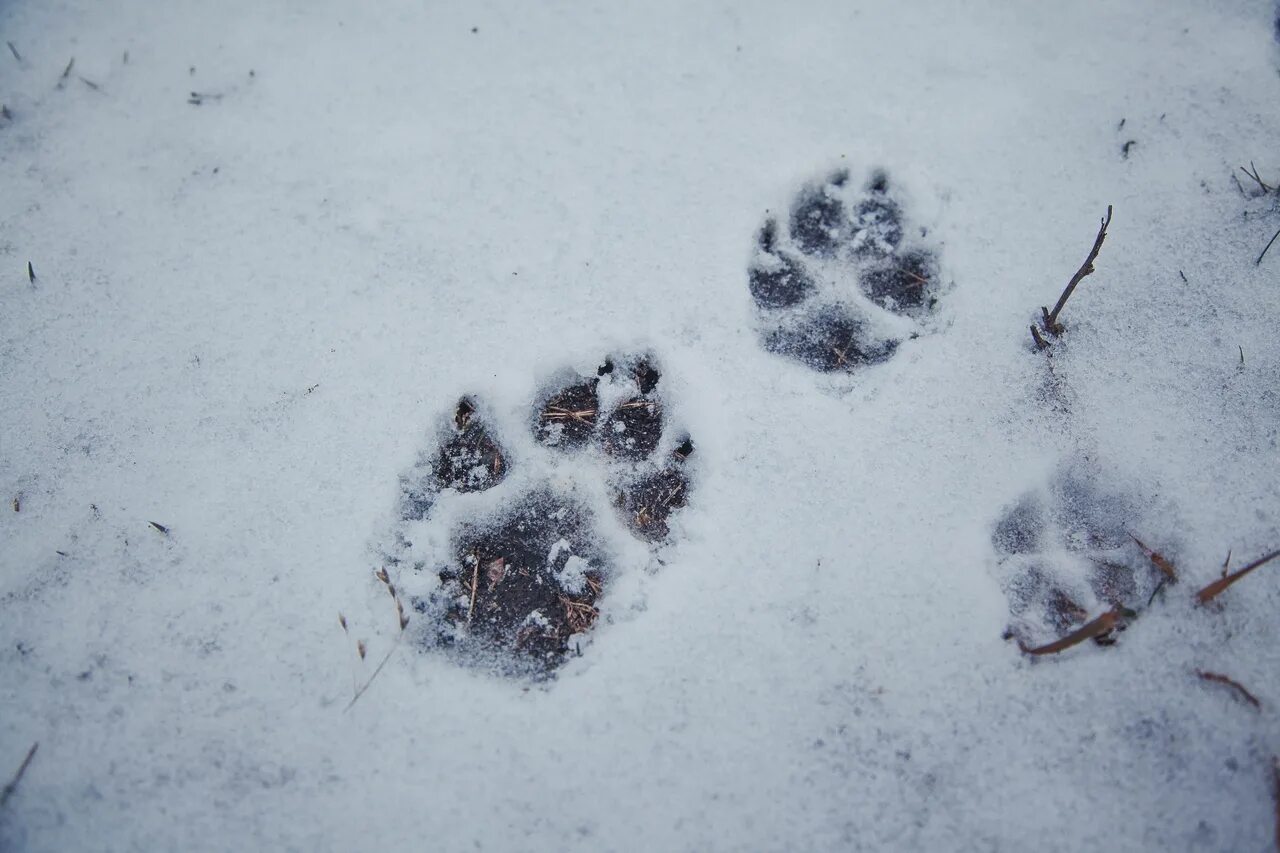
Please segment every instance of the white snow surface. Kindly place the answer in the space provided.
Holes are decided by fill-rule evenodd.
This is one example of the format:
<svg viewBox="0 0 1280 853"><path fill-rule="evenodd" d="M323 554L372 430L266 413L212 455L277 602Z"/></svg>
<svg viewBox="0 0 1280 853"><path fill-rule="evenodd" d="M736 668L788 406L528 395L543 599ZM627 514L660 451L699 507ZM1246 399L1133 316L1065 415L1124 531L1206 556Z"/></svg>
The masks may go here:
<svg viewBox="0 0 1280 853"><path fill-rule="evenodd" d="M1 6L0 83L0 307L0 784L36 741L40 749L0 813L0 848L18 850L1267 850L1274 841L1271 759L1280 749L1280 564L1262 568L1203 609L1190 603L1232 549L1235 567L1280 545L1280 249L1254 264L1280 213L1237 168L1249 162L1280 182L1280 84L1271 3L1214 2L492 3L13 1ZM564 367L590 371L605 353L645 350L659 359L667 411L696 441L690 503L659 550L607 536L615 561L590 644L548 683L504 679L396 639L394 607L373 572L408 472L463 393L476 395L502 436L527 435L531 400ZM947 284L930 329L882 365L834 378L762 351L745 276L757 228L806 182L838 168L886 168L937 245ZM1140 536L1175 561L1184 577L1108 648L1089 644L1034 662L1000 637L1011 618L991 535L1003 511L1074 458L1093 459L1114 491L1142 499ZM1116 215L1096 268L1062 313L1069 335L1052 350L1063 398L1055 405L1026 327L1081 263L1108 203ZM521 483L559 474L600 484L602 462L514 453ZM454 500L457 520L492 511L510 489ZM1259 711L1194 672L1224 672L1254 691ZM343 711L388 651L390 661L357 704ZM583 492L607 515L604 485Z"/></svg>

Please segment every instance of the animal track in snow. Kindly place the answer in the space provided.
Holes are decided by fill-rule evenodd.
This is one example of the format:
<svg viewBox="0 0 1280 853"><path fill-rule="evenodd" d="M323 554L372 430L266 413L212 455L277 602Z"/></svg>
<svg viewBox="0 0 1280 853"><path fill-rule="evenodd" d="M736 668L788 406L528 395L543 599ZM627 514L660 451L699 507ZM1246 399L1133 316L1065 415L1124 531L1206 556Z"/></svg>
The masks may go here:
<svg viewBox="0 0 1280 853"><path fill-rule="evenodd" d="M940 291L937 252L926 242L927 230L910 225L900 196L884 171L873 172L865 183L856 186L844 169L819 183L807 185L796 195L785 221L769 215L757 235L755 252L748 273L749 290L759 310L762 344L768 351L783 355L823 372L848 371L889 360L903 339L919 336L922 321L935 309Z"/></svg>
<svg viewBox="0 0 1280 853"><path fill-rule="evenodd" d="M686 505L690 484L689 460L694 446L688 436L668 428L660 374L652 358L631 356L606 360L591 376L566 371L537 398L528 419L532 443L526 456L537 456L551 475L527 477L480 400L464 396L431 449L403 479L398 540L386 558L400 573L399 585L409 593L412 608L428 627L417 630L424 643L446 649L459 660L515 675L547 676L577 649L600 615L597 605L615 571L608 529L611 516L636 538L656 546L671 537L671 516ZM603 471L604 489L582 486ZM421 535L436 543L414 541Z"/></svg>

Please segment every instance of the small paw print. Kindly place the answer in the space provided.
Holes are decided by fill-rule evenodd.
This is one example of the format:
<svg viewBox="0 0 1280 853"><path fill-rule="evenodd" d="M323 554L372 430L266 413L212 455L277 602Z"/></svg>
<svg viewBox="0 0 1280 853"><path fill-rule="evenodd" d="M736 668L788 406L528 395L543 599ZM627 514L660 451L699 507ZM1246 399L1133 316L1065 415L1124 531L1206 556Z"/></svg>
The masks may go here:
<svg viewBox="0 0 1280 853"><path fill-rule="evenodd" d="M1029 649L1060 639L1109 609L1133 615L1145 609L1155 595L1169 580L1136 532L1144 525L1144 514L1137 499L1103 485L1105 478L1087 460L1077 459L1061 468L1047 487L1027 493L1005 510L996 525L991 540L996 551L999 577L1009 603L1012 620L1005 634ZM1103 646L1114 642L1114 634L1110 632L1094 639Z"/></svg>
<svg viewBox="0 0 1280 853"><path fill-rule="evenodd" d="M805 186L794 199L785 230L779 218L769 216L759 231L748 275L748 288L760 312L761 336L764 349L796 360L822 372L848 371L890 359L903 339L919 336L922 321L935 309L941 289L936 251L926 242L926 229L909 227L903 205L885 172L874 172L862 186L854 186L847 171L837 172L821 183Z"/></svg>

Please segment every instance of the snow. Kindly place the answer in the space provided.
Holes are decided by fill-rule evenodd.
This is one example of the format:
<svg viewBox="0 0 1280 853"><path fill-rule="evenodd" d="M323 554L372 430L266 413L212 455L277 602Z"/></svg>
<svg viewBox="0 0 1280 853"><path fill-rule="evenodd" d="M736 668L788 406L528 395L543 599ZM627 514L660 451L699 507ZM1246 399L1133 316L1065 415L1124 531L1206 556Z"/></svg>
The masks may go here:
<svg viewBox="0 0 1280 853"><path fill-rule="evenodd" d="M725 4L300 4L13 2L0 6L0 30L23 57L0 59L0 306L0 495L21 509L0 511L0 783L38 741L40 750L0 813L0 848L20 850L435 849L1143 849L1264 850L1274 841L1271 758L1280 752L1280 566L1263 567L1204 609L1190 603L1232 550L1236 567L1280 545L1279 253L1254 261L1280 223L1276 199L1255 193L1240 164L1280 180L1280 58L1271 4L1237 2ZM373 572L395 532L401 479L434 444L461 395L474 395L510 449L512 474L493 491L442 498L413 545L439 554L454 529L547 480L593 506L612 570L591 641L547 683L499 678L399 637L393 603ZM947 284L928 329L883 363L846 375L823 375L762 350L746 274L766 212L786 211L799 188L838 169L886 169L935 249ZM1184 576L1107 648L1090 644L1034 661L1001 636L1011 619L996 524L1025 495L1049 495L1072 460L1082 460ZM660 363L669 430L694 437L693 486L666 545L654 551L626 534L607 506L611 464L596 452L569 458L532 441L530 405L568 369L584 373L616 352L651 352ZM1050 378L1026 328L1081 263L1108 203L1116 214L1096 268L1064 310ZM1259 697L1257 711L1194 673L1225 672ZM389 652L388 665L349 711L352 694Z"/></svg>

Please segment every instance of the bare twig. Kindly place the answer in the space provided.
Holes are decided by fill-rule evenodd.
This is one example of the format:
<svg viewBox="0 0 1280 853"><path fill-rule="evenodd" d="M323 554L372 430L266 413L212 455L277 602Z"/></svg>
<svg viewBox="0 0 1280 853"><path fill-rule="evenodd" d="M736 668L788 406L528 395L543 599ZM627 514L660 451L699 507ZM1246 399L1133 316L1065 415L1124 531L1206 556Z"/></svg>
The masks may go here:
<svg viewBox="0 0 1280 853"><path fill-rule="evenodd" d="M1059 298L1052 311L1042 307L1043 330L1057 337L1065 330L1058 322L1058 316L1080 281L1095 271L1094 264L1107 235L1107 230L1112 220L1113 208L1110 204L1102 221L1093 246L1084 262L1073 276Z"/></svg>
<svg viewBox="0 0 1280 853"><path fill-rule="evenodd" d="M29 750L17 771L8 784L0 792L0 808L3 808L13 794L32 761L37 751L39 745L36 741Z"/></svg>
<svg viewBox="0 0 1280 853"><path fill-rule="evenodd" d="M1260 265L1267 252L1280 236L1280 230L1279 228L1264 248L1257 259L1255 265Z"/></svg>
<svg viewBox="0 0 1280 853"><path fill-rule="evenodd" d="M1224 576L1203 588L1196 595L1197 604L1206 604L1243 577L1263 565L1280 556L1280 549L1270 553L1249 564L1236 572Z"/></svg>
<svg viewBox="0 0 1280 853"><path fill-rule="evenodd" d="M1113 608L1060 640L1035 648L1030 648L1019 639L1019 647L1026 654L1036 656L1058 653L1093 638L1099 637L1113 630L1123 619L1132 615L1130 611L1119 608Z"/></svg>
<svg viewBox="0 0 1280 853"><path fill-rule="evenodd" d="M1252 693L1235 680L1220 673L1201 670L1196 670L1197 676L1203 680L1221 684L1233 689L1240 697L1257 709L1261 709L1261 703Z"/></svg>

